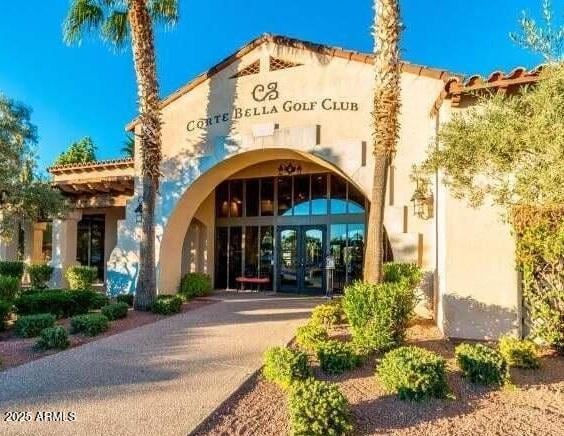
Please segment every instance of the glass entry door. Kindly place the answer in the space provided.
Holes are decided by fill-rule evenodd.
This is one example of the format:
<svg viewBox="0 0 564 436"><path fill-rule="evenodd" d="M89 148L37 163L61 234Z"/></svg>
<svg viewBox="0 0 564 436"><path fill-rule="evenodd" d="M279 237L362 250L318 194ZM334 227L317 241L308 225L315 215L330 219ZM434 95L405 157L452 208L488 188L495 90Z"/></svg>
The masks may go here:
<svg viewBox="0 0 564 436"><path fill-rule="evenodd" d="M323 293L325 289L325 252L326 226L280 226L278 230L278 289L283 292Z"/></svg>

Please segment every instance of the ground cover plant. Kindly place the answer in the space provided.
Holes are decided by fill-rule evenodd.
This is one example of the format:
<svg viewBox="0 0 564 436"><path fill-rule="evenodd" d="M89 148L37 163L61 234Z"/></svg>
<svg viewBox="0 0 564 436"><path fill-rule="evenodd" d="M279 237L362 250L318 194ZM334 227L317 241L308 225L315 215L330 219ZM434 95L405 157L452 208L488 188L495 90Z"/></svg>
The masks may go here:
<svg viewBox="0 0 564 436"><path fill-rule="evenodd" d="M321 325L310 321L305 325L298 328L296 334L296 342L298 346L307 351L314 352L318 344L328 339L328 334L325 328Z"/></svg>
<svg viewBox="0 0 564 436"><path fill-rule="evenodd" d="M49 313L30 315L18 317L15 324L15 332L18 336L25 337L33 337L38 336L43 329L54 326L56 321L56 317Z"/></svg>
<svg viewBox="0 0 564 436"><path fill-rule="evenodd" d="M36 264L31 264L26 267L26 270L29 276L31 288L34 289L43 289L47 288L47 284L51 278L54 268L48 264L42 263L34 263Z"/></svg>
<svg viewBox="0 0 564 436"><path fill-rule="evenodd" d="M155 313L165 315L169 315L177 313L181 311L183 300L180 296L174 295L159 295L150 309Z"/></svg>
<svg viewBox="0 0 564 436"><path fill-rule="evenodd" d="M398 394L399 398L403 400L421 400L427 397L445 398L449 391L445 374L446 360L437 354L419 347L411 346L404 346L388 352L377 367L377 376L387 390Z"/></svg>
<svg viewBox="0 0 564 436"><path fill-rule="evenodd" d="M324 436L328 435L341 436L352 434L353 428L351 421L348 402L336 385L310 378L306 380L293 384L289 392L288 402L290 415L291 434L295 436Z"/></svg>
<svg viewBox="0 0 564 436"><path fill-rule="evenodd" d="M266 379L275 383L286 390L294 381L307 378L310 374L307 354L298 350L294 350L287 347L270 347L264 354L264 363L263 374Z"/></svg>
<svg viewBox="0 0 564 436"><path fill-rule="evenodd" d="M508 376L507 363L501 354L495 350L482 344L460 344L455 349L456 360L465 378L468 378L471 382L486 385L500 385L508 380Z"/></svg>
<svg viewBox="0 0 564 436"><path fill-rule="evenodd" d="M335 340L330 340L321 342L317 345L316 352L320 365L321 369L328 374L340 374L348 370L355 368L359 364L361 360L353 344Z"/></svg>
<svg viewBox="0 0 564 436"><path fill-rule="evenodd" d="M105 331L109 328L109 321L107 317L101 314L95 313L90 314L78 315L71 318L71 333L83 333L90 336L95 336Z"/></svg>
<svg viewBox="0 0 564 436"><path fill-rule="evenodd" d="M527 369L539 368L539 359L537 355L536 345L531 340L522 340L509 336L503 336L499 342L499 351L509 366Z"/></svg>
<svg viewBox="0 0 564 436"><path fill-rule="evenodd" d="M36 343L37 348L42 350L53 349L65 349L69 347L70 343L67 330L61 326L55 326L51 327L45 328L41 331L38 339Z"/></svg>
<svg viewBox="0 0 564 436"><path fill-rule="evenodd" d="M212 289L211 280L209 275L201 273L187 273L181 280L180 288L179 292L188 299L196 297L200 297L208 295Z"/></svg>
<svg viewBox="0 0 564 436"><path fill-rule="evenodd" d="M127 317L129 307L127 303L115 303L111 304L101 307L101 313L109 319L110 321Z"/></svg>

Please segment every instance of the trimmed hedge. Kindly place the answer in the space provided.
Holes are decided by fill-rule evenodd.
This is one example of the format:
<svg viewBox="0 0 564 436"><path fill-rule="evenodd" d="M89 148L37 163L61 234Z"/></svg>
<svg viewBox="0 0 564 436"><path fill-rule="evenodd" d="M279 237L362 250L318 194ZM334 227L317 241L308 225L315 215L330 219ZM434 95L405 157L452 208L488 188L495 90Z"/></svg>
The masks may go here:
<svg viewBox="0 0 564 436"><path fill-rule="evenodd" d="M42 263L35 263L27 266L26 269L30 279L31 289L44 289L47 287L47 283L50 281L54 268L48 264Z"/></svg>
<svg viewBox="0 0 564 436"><path fill-rule="evenodd" d="M314 308L312 312L311 321L315 323L323 325L327 328L340 324L344 318L344 314L340 300L333 300L332 302L320 305Z"/></svg>
<svg viewBox="0 0 564 436"><path fill-rule="evenodd" d="M320 366L323 371L330 374L340 374L348 370L354 369L360 362L360 357L356 354L355 349L353 344L334 340L329 340L318 344L317 349L317 356L320 363Z"/></svg>
<svg viewBox="0 0 564 436"><path fill-rule="evenodd" d="M348 402L336 385L310 378L304 381L294 383L290 389L288 401L289 405L291 434L297 436L343 436L353 434L353 429Z"/></svg>
<svg viewBox="0 0 564 436"><path fill-rule="evenodd" d="M127 316L129 307L126 303L114 303L116 304L111 304L101 307L101 313L105 316L111 321L113 320L125 318Z"/></svg>
<svg viewBox="0 0 564 436"><path fill-rule="evenodd" d="M53 327L49 327L42 330L38 339L36 343L37 348L45 350L50 349L66 349L70 344L68 333L64 327L60 326L55 326Z"/></svg>
<svg viewBox="0 0 564 436"><path fill-rule="evenodd" d="M491 348L481 344L460 344L455 349L456 360L463 373L463 376L472 382L487 385L495 384L500 385L504 383L508 378L508 374L507 363L501 354L497 351Z"/></svg>
<svg viewBox="0 0 564 436"><path fill-rule="evenodd" d="M75 265L68 268L65 273L65 277L69 284L70 289L75 290L90 290L93 284L97 277L97 268L93 267L79 265Z"/></svg>
<svg viewBox="0 0 564 436"><path fill-rule="evenodd" d="M264 362L263 375L268 380L276 383L285 390L295 381L309 377L310 373L307 354L300 351L290 349L286 347L271 347L264 354Z"/></svg>
<svg viewBox="0 0 564 436"><path fill-rule="evenodd" d="M99 294L93 291L73 291L57 289L52 290L34 291L25 292L13 302L18 314L23 315L28 315L40 313L51 313L60 318L86 313L91 309L96 308L97 304L95 304Z"/></svg>
<svg viewBox="0 0 564 436"><path fill-rule="evenodd" d="M508 336L503 336L499 342L499 351L509 366L528 369L534 369L539 367L539 359L537 355L536 345L531 340L521 340Z"/></svg>
<svg viewBox="0 0 564 436"><path fill-rule="evenodd" d="M343 308L351 327L351 332L354 340L358 345L367 349L384 351L391 348L403 342L406 330L417 301L414 289L410 288L406 279L397 283L368 284L357 282L347 287L343 298Z"/></svg>
<svg viewBox="0 0 564 436"><path fill-rule="evenodd" d="M119 303L126 303L129 307L133 307L134 299L134 294L119 294L118 296L117 294L116 301Z"/></svg>
<svg viewBox="0 0 564 436"><path fill-rule="evenodd" d="M159 314L165 315L169 315L177 313L181 311L183 300L180 296L174 295L159 295L151 307L152 312Z"/></svg>
<svg viewBox="0 0 564 436"><path fill-rule="evenodd" d="M93 292L92 299L91 298L89 309L100 309L105 306L109 305L111 302L109 297L104 294L98 292L92 291L85 291L88 292ZM84 291L73 291L76 292L86 292Z"/></svg>
<svg viewBox="0 0 564 436"><path fill-rule="evenodd" d="M21 279L12 276L4 275L0 275L0 299L7 300L12 300L16 297L20 290L21 286Z"/></svg>
<svg viewBox="0 0 564 436"><path fill-rule="evenodd" d="M390 392L397 393L400 399L419 400L429 397L442 398L446 397L449 392L445 371L446 361L439 355L430 351L414 346L404 346L391 351L385 355L377 369L377 374L385 388Z"/></svg>
<svg viewBox="0 0 564 436"><path fill-rule="evenodd" d="M4 330L5 326L5 322L7 321L11 314L13 310L13 306L12 302L3 300L0 300L0 331Z"/></svg>
<svg viewBox="0 0 564 436"><path fill-rule="evenodd" d="M325 328L321 325L314 323L310 321L305 325L298 328L296 334L296 342L300 348L309 351L315 351L319 343L328 340L328 334Z"/></svg>
<svg viewBox="0 0 564 436"><path fill-rule="evenodd" d="M211 280L209 276L205 274L199 273L187 273L181 280L180 288L178 292L188 299L196 297L200 297L208 295L212 289Z"/></svg>
<svg viewBox="0 0 564 436"><path fill-rule="evenodd" d="M54 326L56 321L56 317L49 313L45 313L39 314L18 317L15 324L15 332L18 336L25 337L33 337L38 336L43 329Z"/></svg>
<svg viewBox="0 0 564 436"><path fill-rule="evenodd" d="M17 278L21 281L24 272L25 266L24 262L20 261L0 261L0 275L4 276L8 276Z"/></svg>
<svg viewBox="0 0 564 436"><path fill-rule="evenodd" d="M95 313L91 313L93 314L78 315L71 318L71 333L83 333L90 336L95 336L105 331L109 328L109 321L107 317L101 314Z"/></svg>

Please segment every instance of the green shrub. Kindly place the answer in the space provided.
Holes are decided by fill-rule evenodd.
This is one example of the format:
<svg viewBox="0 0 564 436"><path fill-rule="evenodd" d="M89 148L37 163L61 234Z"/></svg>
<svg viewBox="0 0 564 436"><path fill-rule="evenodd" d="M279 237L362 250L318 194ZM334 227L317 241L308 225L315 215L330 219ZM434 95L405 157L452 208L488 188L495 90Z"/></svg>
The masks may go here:
<svg viewBox="0 0 564 436"><path fill-rule="evenodd" d="M7 321L11 314L13 310L13 306L12 302L3 300L0 300L0 331L4 330L5 326L5 322Z"/></svg>
<svg viewBox="0 0 564 436"><path fill-rule="evenodd" d="M408 286L405 280L397 283L368 284L357 282L346 288L343 300L343 308L351 327L351 332L356 343L365 348L375 350L386 350L403 342L407 326L417 301L414 290Z"/></svg>
<svg viewBox="0 0 564 436"><path fill-rule="evenodd" d="M107 317L110 321L127 317L129 306L125 303L114 303L116 304L111 304L101 307L101 313Z"/></svg>
<svg viewBox="0 0 564 436"><path fill-rule="evenodd" d="M211 280L209 276L205 274L199 273L188 273L182 278L179 293L189 299L196 297L200 297L208 295L211 291L212 287L211 284Z"/></svg>
<svg viewBox="0 0 564 436"><path fill-rule="evenodd" d="M422 271L416 264L408 263L391 262L389 263L385 263L383 267L383 281L391 283L396 283L405 282L408 287L413 289L419 285L422 277Z"/></svg>
<svg viewBox="0 0 564 436"><path fill-rule="evenodd" d="M97 277L97 268L93 267L79 265L75 265L68 268L65 273L65 277L69 284L70 289L75 290L90 290L93 284Z"/></svg>
<svg viewBox="0 0 564 436"><path fill-rule="evenodd" d="M4 275L0 275L0 299L7 300L12 300L16 297L20 290L21 284L21 279L15 277Z"/></svg>
<svg viewBox="0 0 564 436"><path fill-rule="evenodd" d="M521 340L508 336L503 336L499 342L499 351L509 366L514 367L530 369L539 368L539 360L537 354L536 346L531 340Z"/></svg>
<svg viewBox="0 0 564 436"><path fill-rule="evenodd" d="M318 306L313 309L311 318L312 322L323 325L327 328L339 324L343 321L344 317L344 313L341 304L340 300L332 300L332 302L324 304Z"/></svg>
<svg viewBox="0 0 564 436"><path fill-rule="evenodd" d="M18 317L15 324L15 331L18 336L25 337L34 337L40 334L43 329L54 326L56 321L56 317L49 313L30 315Z"/></svg>
<svg viewBox="0 0 564 436"><path fill-rule="evenodd" d="M42 263L38 263L34 264L31 264L26 267L29 276L32 289L45 289L47 286L47 284L51 278L54 268L48 264Z"/></svg>
<svg viewBox="0 0 564 436"><path fill-rule="evenodd" d="M385 388L390 392L398 393L400 399L419 400L429 397L444 398L449 392L445 372L446 360L439 355L430 351L414 346L404 346L391 351L386 354L377 368L377 374Z"/></svg>
<svg viewBox="0 0 564 436"><path fill-rule="evenodd" d="M36 346L41 349L66 349L70 344L68 333L64 327L60 326L56 326L50 327L41 330L40 335L36 343Z"/></svg>
<svg viewBox="0 0 564 436"><path fill-rule="evenodd" d="M21 281L24 271L25 266L24 262L20 261L0 261L0 276L8 276L17 278Z"/></svg>
<svg viewBox="0 0 564 436"><path fill-rule="evenodd" d="M307 378L310 374L307 354L297 350L293 350L286 347L271 347L264 354L264 362L263 375L268 380L276 383L284 389L288 388L295 380Z"/></svg>
<svg viewBox="0 0 564 436"><path fill-rule="evenodd" d="M86 313L92 309L98 308L102 305L107 304L108 300L105 296L102 296L103 300L100 305L95 304L100 294L93 291L73 291L57 289L25 292L13 302L19 315L28 315L40 313L51 313L60 318Z"/></svg>
<svg viewBox="0 0 564 436"><path fill-rule="evenodd" d="M507 380L508 376L507 364L501 354L497 351L491 348L481 344L460 344L455 349L456 360L463 373L464 377L468 378L472 382L486 385L495 384L502 384Z"/></svg>
<svg viewBox="0 0 564 436"><path fill-rule="evenodd" d="M109 305L111 301L109 297L99 292L87 291L93 293L90 303L89 309L100 309L105 306ZM86 292L84 291L75 291L78 292Z"/></svg>
<svg viewBox="0 0 564 436"><path fill-rule="evenodd" d="M328 334L326 330L322 325L311 322L305 325L298 328L296 334L296 341L299 346L303 349L309 351L314 351L319 343L328 340Z"/></svg>
<svg viewBox="0 0 564 436"><path fill-rule="evenodd" d="M117 302L122 303L126 303L129 307L133 307L134 299L134 295L132 294L119 294L121 295L117 295L116 300Z"/></svg>
<svg viewBox="0 0 564 436"><path fill-rule="evenodd" d="M109 328L109 321L107 317L101 314L95 313L90 314L78 315L71 318L71 333L83 333L90 336L95 336L105 331Z"/></svg>
<svg viewBox="0 0 564 436"><path fill-rule="evenodd" d="M357 354L353 344L334 340L329 340L318 344L317 349L317 356L319 360L321 369L325 372L331 374L340 374L348 370L355 368L360 362L360 358Z"/></svg>
<svg viewBox="0 0 564 436"><path fill-rule="evenodd" d="M169 315L177 313L181 311L183 300L180 296L174 295L159 295L153 304L151 310L155 313L165 315Z"/></svg>
<svg viewBox="0 0 564 436"><path fill-rule="evenodd" d="M306 380L294 383L290 389L288 401L289 405L291 434L295 436L345 436L353 433L348 402L336 385L310 378Z"/></svg>

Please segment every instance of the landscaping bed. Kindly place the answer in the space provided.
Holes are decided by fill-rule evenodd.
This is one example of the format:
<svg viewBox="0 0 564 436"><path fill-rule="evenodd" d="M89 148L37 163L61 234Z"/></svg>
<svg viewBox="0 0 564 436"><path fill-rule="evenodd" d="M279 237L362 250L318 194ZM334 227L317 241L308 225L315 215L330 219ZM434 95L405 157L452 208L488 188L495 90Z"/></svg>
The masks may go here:
<svg viewBox="0 0 564 436"><path fill-rule="evenodd" d="M312 364L315 378L336 383L349 401L356 434L438 435L449 434L465 435L469 434L492 435L506 434L533 435L559 435L564 424L564 358L547 353L541 355L540 368L535 371L511 368L511 385L501 388L475 385L463 378L456 364L454 354L455 342L442 339L440 333L431 321L417 320L407 330L406 342L437 353L447 359L447 372L448 384L455 398L439 399L430 399L418 402L400 400L396 395L387 393L375 375L375 367L382 354L373 355L359 367L337 376L330 376L321 371L317 361ZM261 374L256 374L199 427L195 435L281 435L289 433L287 400L284 391L276 385L265 380ZM331 330L331 338L345 339L349 334L344 327Z"/></svg>
<svg viewBox="0 0 564 436"><path fill-rule="evenodd" d="M2 363L0 366L0 371L16 366L56 353L61 350L38 350L35 346L37 338L22 338L17 336L12 328L5 331L0 331L0 359ZM129 309L127 317L111 321L108 330L101 333L96 336L88 336L82 333L72 334L69 337L71 348L128 330L166 318L166 315L156 314L158 313L136 311ZM214 299L197 298L182 305L181 312L186 312L216 302ZM70 318L65 318L57 321L57 324L69 329L70 325Z"/></svg>

